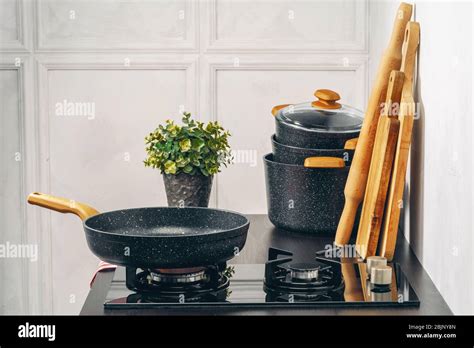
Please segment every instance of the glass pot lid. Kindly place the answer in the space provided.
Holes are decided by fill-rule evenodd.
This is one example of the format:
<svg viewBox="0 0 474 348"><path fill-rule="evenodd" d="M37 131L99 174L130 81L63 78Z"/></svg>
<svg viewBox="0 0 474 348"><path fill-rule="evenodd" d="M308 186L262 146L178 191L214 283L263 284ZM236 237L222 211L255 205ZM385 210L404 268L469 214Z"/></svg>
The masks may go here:
<svg viewBox="0 0 474 348"><path fill-rule="evenodd" d="M326 89L318 89L314 94L318 99L315 101L292 105L285 105L285 107L278 106L274 108L277 120L288 125L311 131L321 132L342 133L360 131L363 120L363 114L361 110L337 102L340 98L339 93Z"/></svg>

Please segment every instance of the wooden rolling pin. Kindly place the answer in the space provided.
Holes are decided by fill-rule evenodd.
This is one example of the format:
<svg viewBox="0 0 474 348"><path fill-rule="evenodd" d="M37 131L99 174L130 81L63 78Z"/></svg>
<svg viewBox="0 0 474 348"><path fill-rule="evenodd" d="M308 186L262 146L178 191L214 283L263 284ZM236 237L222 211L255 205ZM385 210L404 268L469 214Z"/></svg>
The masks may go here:
<svg viewBox="0 0 474 348"><path fill-rule="evenodd" d="M415 108L415 104L413 98L413 84L416 54L419 44L420 30L419 23L415 22L408 22L406 30L405 39L402 50L403 54L401 69L404 73L405 77L402 91L400 111L398 117L400 124L400 128L389 192L382 230L382 233L379 248L379 255L386 257L389 261L393 259L398 229L400 214L402 206L406 172L413 127Z"/></svg>
<svg viewBox="0 0 474 348"><path fill-rule="evenodd" d="M364 120L358 142L344 191L345 199L345 205L338 226L334 243L338 246L343 246L349 242L353 228L357 210L364 197L370 163L377 126L380 113L380 105L385 101L389 76L392 70L400 70L402 57L401 52L406 24L410 20L412 13L412 5L405 3L401 3L398 9L391 38L388 46L382 58L377 75L368 104Z"/></svg>

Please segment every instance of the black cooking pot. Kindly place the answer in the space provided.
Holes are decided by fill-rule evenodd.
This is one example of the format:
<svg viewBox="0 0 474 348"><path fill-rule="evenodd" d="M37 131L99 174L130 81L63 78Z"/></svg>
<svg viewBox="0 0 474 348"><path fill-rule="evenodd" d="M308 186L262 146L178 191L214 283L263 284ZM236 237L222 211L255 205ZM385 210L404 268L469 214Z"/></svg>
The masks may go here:
<svg viewBox="0 0 474 348"><path fill-rule="evenodd" d="M306 158L311 157L338 157L343 159L346 163L346 165L350 165L354 154L355 147L357 142L357 138L352 139L347 141L343 149L322 149L304 148L286 145L280 143L276 140L276 136L272 135L271 139L272 143L272 148L275 161L281 163L303 165Z"/></svg>
<svg viewBox="0 0 474 348"><path fill-rule="evenodd" d="M277 227L292 231L334 235L344 206L344 189L350 167L346 166L342 158L324 157L312 157L306 159L304 165L296 165L281 163L274 161L273 154L267 154L264 158L268 212L269 219Z"/></svg>
<svg viewBox="0 0 474 348"><path fill-rule="evenodd" d="M276 127L276 140L280 143L286 145L304 148L323 149L343 149L346 141L358 137L363 121L363 115L361 111L346 105L336 103L340 98L339 94L330 90L321 89L313 93L319 100L295 105L286 104L277 106L273 108L272 112L275 117Z"/></svg>

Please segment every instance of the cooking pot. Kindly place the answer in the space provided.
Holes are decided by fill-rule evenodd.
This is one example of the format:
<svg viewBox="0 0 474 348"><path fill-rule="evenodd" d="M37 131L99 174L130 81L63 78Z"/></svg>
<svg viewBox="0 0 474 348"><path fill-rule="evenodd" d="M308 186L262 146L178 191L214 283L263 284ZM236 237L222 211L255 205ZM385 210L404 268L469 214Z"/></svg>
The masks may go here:
<svg viewBox="0 0 474 348"><path fill-rule="evenodd" d="M346 165L350 165L353 157L358 138L347 140L343 149L319 149L307 148L285 145L278 142L275 135L272 135L271 139L272 143L272 148L275 162L303 165L306 158L311 157L338 157L343 159L346 163Z"/></svg>
<svg viewBox="0 0 474 348"><path fill-rule="evenodd" d="M299 165L275 162L273 154L268 154L263 157L266 182L266 190L269 220L277 227L292 231L315 233L316 234L335 235L340 216L344 205L344 189L350 167L346 165L342 158L334 157L311 157L306 159L303 165Z"/></svg>
<svg viewBox="0 0 474 348"><path fill-rule="evenodd" d="M363 121L363 115L362 111L346 105L341 104L337 102L340 98L339 94L333 91L325 89L319 89L314 94L318 100L311 102L293 105L289 104L285 104L276 106L272 109L272 113L275 117L276 127L276 140L281 144L303 148L324 149L343 149L347 140L358 137Z"/></svg>

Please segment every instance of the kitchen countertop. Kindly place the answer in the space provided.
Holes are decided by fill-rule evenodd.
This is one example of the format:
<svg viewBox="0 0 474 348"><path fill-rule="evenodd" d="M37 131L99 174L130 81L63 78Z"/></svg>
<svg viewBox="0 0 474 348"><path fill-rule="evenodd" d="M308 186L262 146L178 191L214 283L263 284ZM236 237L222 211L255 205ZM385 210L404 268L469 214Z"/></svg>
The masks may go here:
<svg viewBox="0 0 474 348"><path fill-rule="evenodd" d="M414 307L392 308L394 307L376 308L283 308L254 309L218 308L188 308L158 309L107 311L105 314L103 305L114 275L114 271L99 272L92 286L81 311L80 315L103 315L107 314L134 315L168 315L172 314L183 315L212 315L219 314L226 315L230 314L261 315L396 315L452 315L451 311L427 273L419 262L403 235L399 234L394 261L399 263L419 298L421 303L419 308ZM313 235L289 232L275 228L268 219L266 215L248 215L250 225L246 245L240 254L228 263L233 264L248 264L265 263L269 246L288 250L294 253L293 260L314 259L315 252L323 249L333 241L333 237L311 236Z"/></svg>

